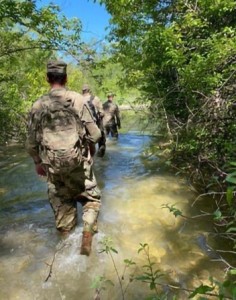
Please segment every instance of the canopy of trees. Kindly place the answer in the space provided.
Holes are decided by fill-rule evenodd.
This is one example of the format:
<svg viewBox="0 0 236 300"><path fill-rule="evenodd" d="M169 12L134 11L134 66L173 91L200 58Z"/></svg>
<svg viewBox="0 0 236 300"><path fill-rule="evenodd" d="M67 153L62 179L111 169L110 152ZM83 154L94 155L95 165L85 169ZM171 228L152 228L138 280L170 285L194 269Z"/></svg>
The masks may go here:
<svg viewBox="0 0 236 300"><path fill-rule="evenodd" d="M235 83L236 75L235 65L236 59L236 8L234 0L198 0L194 0L126 1L120 0L116 1L102 0L112 17L110 39L114 44L117 59L125 69L126 74L125 79L130 85L137 86L142 90L145 101L149 101L153 111L155 111L154 118L160 118L164 121L168 136L173 142L173 154L184 157L188 161L193 159L197 166L211 166L214 160L213 172L217 171L217 176L222 174L221 169L226 162L235 158L235 137L236 133L235 116L235 95L236 87Z"/></svg>
<svg viewBox="0 0 236 300"><path fill-rule="evenodd" d="M54 50L58 50L72 53L78 50L81 42L80 37L81 25L78 19L68 20L58 12L60 12L58 7L51 5L46 7L38 8L35 1L14 1L2 0L0 8L0 36L1 40L0 51L0 62L1 66L0 75L0 117L1 141L6 140L17 133L19 134L21 130L25 131L25 112L29 106L45 89L45 69L42 68L48 58L53 56Z"/></svg>
<svg viewBox="0 0 236 300"><path fill-rule="evenodd" d="M48 86L45 78L46 64L48 59L59 58L65 59L69 64L68 70L69 76L68 86L72 89L80 92L83 83L90 83L93 92L97 94L105 101L108 90L116 93L121 102L126 98L126 92L120 82L124 75L121 65L113 61L110 46L104 46L102 50L96 51L101 42L96 41L86 44L81 41L80 35L82 28L81 21L75 18L69 20L61 13L60 8L52 4L48 6L40 7L36 4L40 1L29 0L15 1L2 0L0 8L0 36L1 40L0 51L0 61L1 65L0 76L0 142L6 141L14 137L24 137L25 130L26 114L32 103L40 96L48 90ZM135 95L137 90L133 89Z"/></svg>

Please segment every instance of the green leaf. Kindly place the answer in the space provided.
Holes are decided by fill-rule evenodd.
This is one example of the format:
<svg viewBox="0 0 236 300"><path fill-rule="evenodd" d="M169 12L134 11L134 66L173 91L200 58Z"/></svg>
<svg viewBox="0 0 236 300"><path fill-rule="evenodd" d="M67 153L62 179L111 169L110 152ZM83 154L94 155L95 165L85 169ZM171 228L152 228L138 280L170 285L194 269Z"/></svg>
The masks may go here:
<svg viewBox="0 0 236 300"><path fill-rule="evenodd" d="M226 233L227 231L227 233L236 232L236 227L229 227L231 228L227 229Z"/></svg>
<svg viewBox="0 0 236 300"><path fill-rule="evenodd" d="M141 275L134 278L137 280L142 281L150 280L150 277L145 275Z"/></svg>
<svg viewBox="0 0 236 300"><path fill-rule="evenodd" d="M150 272L151 273L147 272L144 272L145 275L149 276L150 279L152 277L152 273Z"/></svg>
<svg viewBox="0 0 236 300"><path fill-rule="evenodd" d="M222 214L220 210L218 209L213 213L214 219L215 220L220 220L222 218Z"/></svg>
<svg viewBox="0 0 236 300"><path fill-rule="evenodd" d="M233 269L228 272L232 275L236 275L236 269Z"/></svg>
<svg viewBox="0 0 236 300"><path fill-rule="evenodd" d="M118 254L118 251L115 249L111 247L110 250L115 253Z"/></svg>
<svg viewBox="0 0 236 300"><path fill-rule="evenodd" d="M226 197L227 202L230 207L232 205L233 195L233 189L232 188L228 188L227 190Z"/></svg>
<svg viewBox="0 0 236 300"><path fill-rule="evenodd" d="M225 180L230 183L236 184L236 176L235 178L236 172L233 173L228 175L227 176Z"/></svg>
<svg viewBox="0 0 236 300"><path fill-rule="evenodd" d="M137 264L131 260L127 259L125 259L124 262L127 266L133 265Z"/></svg>
<svg viewBox="0 0 236 300"><path fill-rule="evenodd" d="M156 286L154 282L151 282L150 284L150 288L151 290L155 289Z"/></svg>
<svg viewBox="0 0 236 300"><path fill-rule="evenodd" d="M192 298L198 294L206 294L206 293L214 290L214 287L211 287L206 285L202 285L198 287L190 294L189 298Z"/></svg>
<svg viewBox="0 0 236 300"><path fill-rule="evenodd" d="M107 280L104 282L112 286L116 286L115 285L111 280Z"/></svg>

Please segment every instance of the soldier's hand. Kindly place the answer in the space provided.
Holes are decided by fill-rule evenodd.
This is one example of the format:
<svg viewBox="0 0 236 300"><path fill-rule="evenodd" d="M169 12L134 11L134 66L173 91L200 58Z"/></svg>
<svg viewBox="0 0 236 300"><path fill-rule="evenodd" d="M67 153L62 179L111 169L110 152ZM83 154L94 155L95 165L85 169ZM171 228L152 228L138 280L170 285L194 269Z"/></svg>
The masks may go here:
<svg viewBox="0 0 236 300"><path fill-rule="evenodd" d="M41 164L42 163L37 163L36 165L35 163L35 168L38 175L41 176L46 176L46 173L44 169Z"/></svg>
<svg viewBox="0 0 236 300"><path fill-rule="evenodd" d="M90 143L92 144L89 145L90 151L90 153L93 158L94 154L95 156L96 150L95 144Z"/></svg>

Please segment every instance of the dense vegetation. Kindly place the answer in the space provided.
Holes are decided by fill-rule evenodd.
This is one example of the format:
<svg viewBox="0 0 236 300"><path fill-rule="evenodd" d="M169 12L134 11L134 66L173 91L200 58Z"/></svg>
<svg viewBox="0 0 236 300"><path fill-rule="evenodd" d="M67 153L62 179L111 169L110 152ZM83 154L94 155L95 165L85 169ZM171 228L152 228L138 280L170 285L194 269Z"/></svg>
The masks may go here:
<svg viewBox="0 0 236 300"><path fill-rule="evenodd" d="M235 83L236 73L235 69L236 55L236 11L235 0L211 1L202 0L196 1L173 1L169 0L155 1L116 1L104 0L107 10L112 14L110 38L117 50L116 54L117 60L125 67L126 78L132 86L139 86L154 112L153 118L161 118L164 122L169 138L173 143L173 154L196 161L196 168L200 169L204 166L210 167L218 175L226 174L222 169L225 163L234 159L236 126L234 121L235 115Z"/></svg>
<svg viewBox="0 0 236 300"><path fill-rule="evenodd" d="M125 80L132 86L138 86L142 93L141 100L148 104L151 112L149 117L151 121L159 120L165 130L165 135L170 152L169 162L190 178L190 182L195 184L204 194L217 195L215 216L220 225L224 225L232 242L232 247L235 247L235 212L236 160L235 156L236 142L236 126L235 122L236 110L235 84L236 76L236 4L234 0L182 0L174 1L170 0L148 1L101 0L111 15L111 31L109 37L114 46L116 58L122 65L125 71Z"/></svg>
<svg viewBox="0 0 236 300"><path fill-rule="evenodd" d="M77 19L68 19L62 15L59 7L52 5L41 7L37 7L37 1L14 1L2 0L0 7L0 36L1 40L0 51L0 62L1 66L0 75L0 140L1 144L14 138L19 139L24 137L26 126L26 115L32 103L40 96L48 90L48 86L45 78L46 66L47 60L61 57L69 63L68 71L69 75L69 87L79 92L83 83L90 82L94 92L97 93L104 99L108 91L112 90L118 95L120 100L126 96L124 89L117 84L123 74L121 66L111 60L109 52L105 49L96 55L95 46L93 43L87 45L81 41L80 34L82 29L81 22Z"/></svg>

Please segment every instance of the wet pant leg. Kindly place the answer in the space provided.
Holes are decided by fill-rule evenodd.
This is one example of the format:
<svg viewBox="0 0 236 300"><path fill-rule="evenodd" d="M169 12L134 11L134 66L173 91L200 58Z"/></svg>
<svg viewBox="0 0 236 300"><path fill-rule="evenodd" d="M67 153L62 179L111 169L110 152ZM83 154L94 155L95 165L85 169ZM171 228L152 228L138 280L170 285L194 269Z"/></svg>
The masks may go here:
<svg viewBox="0 0 236 300"><path fill-rule="evenodd" d="M97 182L93 171L92 164L92 163L85 161L83 165L83 182L84 186L83 190L80 194L83 198L82 204L83 208L82 219L83 219L84 227L84 231L93 231L93 232L97 231L96 226L97 228L97 221L100 208L101 204L101 192L97 185ZM82 174L80 174L80 176L76 176L75 177L76 171L75 174L72 174L73 178L77 178L81 180L82 178ZM79 175L78 173L76 174Z"/></svg>
<svg viewBox="0 0 236 300"><path fill-rule="evenodd" d="M109 136L110 132L110 126L108 124L104 126L105 136Z"/></svg>
<svg viewBox="0 0 236 300"><path fill-rule="evenodd" d="M118 134L117 125L116 124L112 124L110 127L111 135L112 137L117 139L118 138Z"/></svg>
<svg viewBox="0 0 236 300"><path fill-rule="evenodd" d="M98 156L99 156L103 157L105 153L106 149L106 136L104 130L104 129L100 132L102 133L102 137L100 139L98 143Z"/></svg>
<svg viewBox="0 0 236 300"><path fill-rule="evenodd" d="M69 191L65 186L63 182L57 181L48 181L48 193L49 201L53 210L55 218L56 227L59 231L64 232L68 232L72 230L76 226L77 222L77 205L76 201L71 198L70 195Z"/></svg>

